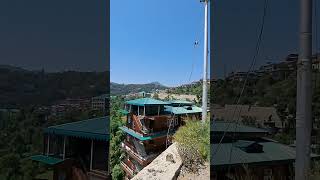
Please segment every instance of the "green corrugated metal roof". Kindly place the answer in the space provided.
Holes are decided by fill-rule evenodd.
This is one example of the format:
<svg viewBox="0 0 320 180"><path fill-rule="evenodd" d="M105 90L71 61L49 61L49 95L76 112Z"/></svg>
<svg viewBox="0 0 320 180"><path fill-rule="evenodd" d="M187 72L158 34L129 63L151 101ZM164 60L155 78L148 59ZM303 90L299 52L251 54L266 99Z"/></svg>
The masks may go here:
<svg viewBox="0 0 320 180"><path fill-rule="evenodd" d="M239 133L268 133L268 131L266 130L257 128L244 125L240 124L224 122L220 122L215 121L211 122L211 131L214 132L230 132L235 132L235 131Z"/></svg>
<svg viewBox="0 0 320 180"><path fill-rule="evenodd" d="M142 141L152 140L152 139L160 137L163 137L167 135L167 131L165 131L152 134L154 135L147 136L143 136L128 128L123 126L124 127L120 127L121 130L134 137ZM174 133L172 132L169 133L170 135Z"/></svg>
<svg viewBox="0 0 320 180"><path fill-rule="evenodd" d="M36 155L32 156L29 158L35 161L41 162L49 165L54 165L64 161L63 159L60 159L48 156L42 155Z"/></svg>
<svg viewBox="0 0 320 180"><path fill-rule="evenodd" d="M119 111L121 114L126 115L130 113L126 110L123 109Z"/></svg>
<svg viewBox="0 0 320 180"><path fill-rule="evenodd" d="M240 140L239 140L233 144L235 145L233 146L241 148L250 146L251 145L255 143L254 141Z"/></svg>
<svg viewBox="0 0 320 180"><path fill-rule="evenodd" d="M90 119L86 120L69 123L53 126L49 127L45 129L45 132L51 134L56 134L60 135L78 137L90 139L103 140L108 141L109 139L109 128L108 122L109 124L109 118L107 117L100 117L98 118Z"/></svg>
<svg viewBox="0 0 320 180"><path fill-rule="evenodd" d="M211 162L213 166L218 166L233 165L240 164L245 163L243 164L263 163L275 161L295 161L295 148L290 147L279 143L273 142L259 142L263 147L263 153L248 153L242 150L234 144L230 143L223 143L219 145L217 144L211 144L211 154L214 154L214 156L211 156ZM312 157L319 157L318 155L312 154ZM231 151L232 152L230 161L229 160ZM232 147L232 151L231 150Z"/></svg>
<svg viewBox="0 0 320 180"><path fill-rule="evenodd" d="M166 111L173 114L189 114L200 113L202 112L202 108L200 108L196 106L191 106L192 109L188 110L187 108L189 107L186 106L182 107L178 107L166 106L165 112Z"/></svg>
<svg viewBox="0 0 320 180"><path fill-rule="evenodd" d="M168 105L171 103L167 102L166 102L150 98L139 98L141 99L137 99L131 100L126 102L126 104L133 105L141 106L150 105Z"/></svg>
<svg viewBox="0 0 320 180"><path fill-rule="evenodd" d="M193 103L189 101L183 100L173 100L168 102L172 103L170 104L174 104L187 105L192 105Z"/></svg>

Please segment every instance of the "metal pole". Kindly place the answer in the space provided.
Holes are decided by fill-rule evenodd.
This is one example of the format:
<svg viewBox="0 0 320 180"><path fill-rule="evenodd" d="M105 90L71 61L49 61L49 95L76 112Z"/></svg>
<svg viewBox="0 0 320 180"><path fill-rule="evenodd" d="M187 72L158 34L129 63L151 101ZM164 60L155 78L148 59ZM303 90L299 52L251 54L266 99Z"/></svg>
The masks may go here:
<svg viewBox="0 0 320 180"><path fill-rule="evenodd" d="M65 159L66 149L66 138L64 135L63 148L63 161Z"/></svg>
<svg viewBox="0 0 320 180"><path fill-rule="evenodd" d="M48 134L47 141L47 156L49 156L50 150L50 134Z"/></svg>
<svg viewBox="0 0 320 180"><path fill-rule="evenodd" d="M94 143L92 139L91 141L91 147L90 160L90 172L93 168L93 149Z"/></svg>
<svg viewBox="0 0 320 180"><path fill-rule="evenodd" d="M204 30L204 57L203 82L203 86L202 103L202 120L203 124L206 120L207 118L207 83L208 61L208 0L204 0L204 6L205 12L204 17L205 15Z"/></svg>
<svg viewBox="0 0 320 180"><path fill-rule="evenodd" d="M300 0L301 5L300 28L300 44L299 57L297 67L297 101L296 124L296 151L295 174L295 180L307 180L310 168L310 147L311 139L312 117L312 93L311 68L312 46L312 0Z"/></svg>

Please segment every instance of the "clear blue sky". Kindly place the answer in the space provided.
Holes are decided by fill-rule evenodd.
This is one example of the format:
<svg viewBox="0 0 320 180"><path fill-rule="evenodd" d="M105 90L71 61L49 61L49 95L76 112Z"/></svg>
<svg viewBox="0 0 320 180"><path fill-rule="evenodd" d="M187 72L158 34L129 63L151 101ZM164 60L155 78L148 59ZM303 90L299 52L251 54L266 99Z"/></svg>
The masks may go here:
<svg viewBox="0 0 320 180"><path fill-rule="evenodd" d="M121 1L111 0L111 81L125 83L142 83L158 81L166 85L175 85L187 82L193 60L196 62L192 79L197 80L201 78L202 71L203 51L203 5L197 0L163 0L159 1L141 0L125 0ZM264 0L244 0L240 1L232 0L211 0L214 4L212 30L213 28L213 53L213 68L210 73L215 77L220 78L232 71L247 71L253 56L261 22ZM259 55L257 59L257 67L268 62L278 62L284 60L289 53L298 53L299 41L299 0L269 0L269 6L267 13L263 38ZM200 45L195 51L193 44L195 39L200 39ZM319 17L313 21L319 23ZM316 41L314 31L314 46ZM318 12L320 7L318 2Z"/></svg>
<svg viewBox="0 0 320 180"><path fill-rule="evenodd" d="M107 33L107 4L108 0L56 0L52 1L40 0L25 1L27 0L5 0L0 2L0 65L4 64L17 66L33 70L39 70L43 68L47 71L61 71L66 70L89 71L106 71L107 67L106 54L107 44L106 39Z"/></svg>
<svg viewBox="0 0 320 180"><path fill-rule="evenodd" d="M157 81L165 85L172 86L187 83L192 69L193 61L194 65L191 81L198 80L202 77L203 61L203 42L204 10L203 5L197 0L163 0L159 1L141 0L111 0L110 5L111 10L110 31L110 49L111 81L119 83L147 83ZM199 46L194 47L195 40L199 40Z"/></svg>

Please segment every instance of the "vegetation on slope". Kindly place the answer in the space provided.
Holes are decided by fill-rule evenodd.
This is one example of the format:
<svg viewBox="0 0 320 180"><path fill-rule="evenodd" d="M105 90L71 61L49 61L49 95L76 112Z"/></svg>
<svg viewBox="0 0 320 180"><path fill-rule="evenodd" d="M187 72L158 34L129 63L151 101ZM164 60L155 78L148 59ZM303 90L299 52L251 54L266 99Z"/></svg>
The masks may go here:
<svg viewBox="0 0 320 180"><path fill-rule="evenodd" d="M120 84L111 82L110 87L111 96L112 95L125 95L131 93L138 93L142 91L148 92L152 92L158 90L162 90L167 89L167 87L157 82L150 83L144 84Z"/></svg>
<svg viewBox="0 0 320 180"><path fill-rule="evenodd" d="M123 179L124 177L124 173L120 166L120 163L124 155L124 153L121 148L121 142L125 139L125 134L118 128L124 125L124 123L122 120L122 115L120 111L122 109L124 101L121 97L117 97L111 100L111 110L110 115L111 119L110 123L110 134L111 138L110 145L110 167L112 175L112 179L119 180Z"/></svg>
<svg viewBox="0 0 320 180"><path fill-rule="evenodd" d="M45 173L47 170L41 163L33 162L29 157L36 154L42 154L43 150L43 128L54 125L60 124L92 118L94 116L93 112L89 111L83 112L77 111L73 111L68 113L64 116L59 118L53 118L46 120L41 116L40 116L31 108L22 108L20 113L16 116L6 116L7 120L2 126L0 130L0 179L13 180L30 180L37 175L41 173Z"/></svg>
<svg viewBox="0 0 320 180"><path fill-rule="evenodd" d="M183 162L183 166L188 170L192 172L197 172L201 167L204 163L209 161L210 151L210 122L208 119L204 124L199 121L195 121L189 120L185 126L180 127L178 131L174 134L174 141L178 143L178 150Z"/></svg>
<svg viewBox="0 0 320 180"><path fill-rule="evenodd" d="M0 108L18 108L22 106L38 105L49 105L53 102L67 98L82 97L91 97L103 94L107 91L108 85L107 87L109 73L105 72L79 72L71 71L52 73L41 71L14 70L0 67Z"/></svg>

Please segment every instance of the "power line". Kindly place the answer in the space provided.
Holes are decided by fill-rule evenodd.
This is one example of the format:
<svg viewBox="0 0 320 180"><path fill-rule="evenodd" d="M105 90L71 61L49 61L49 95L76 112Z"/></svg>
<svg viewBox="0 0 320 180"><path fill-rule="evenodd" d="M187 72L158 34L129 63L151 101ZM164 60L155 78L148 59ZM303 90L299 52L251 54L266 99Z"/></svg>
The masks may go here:
<svg viewBox="0 0 320 180"><path fill-rule="evenodd" d="M260 28L260 30L257 42L256 43L255 52L252 59L251 63L248 70L246 74L246 77L244 82L240 93L236 101L236 106L233 113L231 121L234 118L235 114L235 113L240 102L242 96L247 85L247 82L249 78L249 75L256 63L258 54L259 54L262 40L262 36L264 31L265 24L266 14L268 7L268 0L264 0L264 7L263 11L262 20ZM223 135L220 140L217 147L216 151L214 152L212 156L215 156L219 149L223 140L225 137L228 130L231 126L231 123L229 123L227 127L224 131ZM237 128L238 122L239 121L237 118L235 129ZM229 163L230 161L231 153L233 152L230 152ZM242 111L239 111L239 116L241 112ZM235 135L234 133L233 135ZM232 148L231 149L232 151Z"/></svg>
<svg viewBox="0 0 320 180"><path fill-rule="evenodd" d="M176 121L175 120L176 115L174 113L172 118L170 118L169 123L169 124L166 137L166 148L167 148L169 143L169 139L168 138L170 133L172 122ZM188 81L188 82L192 84L191 85L190 89L192 89L192 85L193 86L191 81L191 77L194 69L194 59L192 59L192 66ZM199 41L196 40L194 43L194 49L199 45ZM182 104L183 103L179 103L178 107L180 107Z"/></svg>
<svg viewBox="0 0 320 180"><path fill-rule="evenodd" d="M263 30L264 32L265 20L266 14L268 6L268 0L264 0L264 8L263 12L262 21L260 29L260 31L258 39L256 46L256 50L252 61L251 68L250 66L251 70L252 70L256 63L258 55L259 54L262 40ZM242 107L239 112L238 117L237 119L235 128L232 139L233 140L235 138L236 132L235 132L237 128L240 118ZM230 165L233 149L233 145L234 145L233 141L232 140L231 150L230 149L229 163ZM246 80L247 82L248 76L250 73L250 68L247 74ZM242 90L243 92L246 86L246 81L243 87L245 87Z"/></svg>

